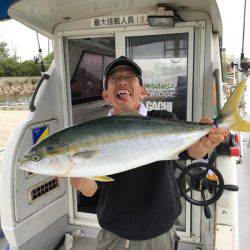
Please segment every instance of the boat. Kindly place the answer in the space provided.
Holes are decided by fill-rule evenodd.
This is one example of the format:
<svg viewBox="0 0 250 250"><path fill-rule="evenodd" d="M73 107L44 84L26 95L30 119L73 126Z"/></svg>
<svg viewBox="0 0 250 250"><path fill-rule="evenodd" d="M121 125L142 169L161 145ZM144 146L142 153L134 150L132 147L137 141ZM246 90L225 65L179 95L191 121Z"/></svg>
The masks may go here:
<svg viewBox="0 0 250 250"><path fill-rule="evenodd" d="M71 187L68 179L37 175L19 170L17 166L17 159L36 143L59 130L69 126L107 115L110 108L103 100L101 95L103 70L111 61L120 56L126 56L134 60L144 71L144 82L151 96L143 101L147 109L167 110L176 113L181 120L198 122L202 116L217 117L224 103L222 88L223 84L220 52L222 45L223 31L219 10L215 0L175 0L167 1L145 0L124 1L114 0L71 0L27 0L5 1L6 12L1 14L2 19L11 18L44 35L53 40L55 58L48 71L43 72L31 99L29 116L13 130L5 149L5 157L1 173L1 196L0 204L1 210L1 226L10 249L37 250L54 249L61 242L74 240L74 249L95 249L97 235L100 229L95 212L98 201L98 194L91 198L87 198ZM177 232L181 240L178 249L231 250L239 250L238 225L238 193L225 190L222 195L214 204L204 206L196 206L182 198L183 212L176 222ZM222 151L216 158L216 168L222 175L225 183L237 187L236 163L240 155L240 150L237 141L229 146L230 155ZM201 194L194 190L189 194L193 200L201 200ZM210 216L206 213L208 207L210 211ZM182 164L190 165L191 161ZM232 135L234 141L237 136Z"/></svg>

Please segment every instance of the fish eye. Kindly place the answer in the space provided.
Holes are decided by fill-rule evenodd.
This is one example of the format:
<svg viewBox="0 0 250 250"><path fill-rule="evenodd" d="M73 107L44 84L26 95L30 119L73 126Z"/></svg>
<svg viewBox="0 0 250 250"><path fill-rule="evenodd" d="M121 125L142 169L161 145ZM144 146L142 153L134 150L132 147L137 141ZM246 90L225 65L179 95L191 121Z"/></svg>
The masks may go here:
<svg viewBox="0 0 250 250"><path fill-rule="evenodd" d="M33 155L32 158L33 161L37 162L41 159L39 155Z"/></svg>

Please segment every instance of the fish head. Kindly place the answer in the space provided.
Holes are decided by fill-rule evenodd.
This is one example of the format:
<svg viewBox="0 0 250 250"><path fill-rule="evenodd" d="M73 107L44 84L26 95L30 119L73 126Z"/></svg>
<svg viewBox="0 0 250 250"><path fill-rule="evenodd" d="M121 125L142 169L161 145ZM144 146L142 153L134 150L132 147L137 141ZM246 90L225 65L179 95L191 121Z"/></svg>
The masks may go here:
<svg viewBox="0 0 250 250"><path fill-rule="evenodd" d="M70 167L71 164L70 159L70 155L67 154L67 152L61 150L55 147L51 146L45 147L47 146L42 146L44 147L34 147L29 151L25 154L19 157L17 163L18 168L23 170L37 174L48 175L59 176L63 176L67 172Z"/></svg>
<svg viewBox="0 0 250 250"><path fill-rule="evenodd" d="M34 172L32 171L34 170L41 167L41 165L45 163L46 159L44 156L45 155L41 152L39 152L32 150L30 150L30 151L23 155L18 158L17 164L19 168L30 172Z"/></svg>
<svg viewBox="0 0 250 250"><path fill-rule="evenodd" d="M26 154L18 158L18 165L20 166L26 164L39 162L42 158L41 154L35 153L30 153Z"/></svg>

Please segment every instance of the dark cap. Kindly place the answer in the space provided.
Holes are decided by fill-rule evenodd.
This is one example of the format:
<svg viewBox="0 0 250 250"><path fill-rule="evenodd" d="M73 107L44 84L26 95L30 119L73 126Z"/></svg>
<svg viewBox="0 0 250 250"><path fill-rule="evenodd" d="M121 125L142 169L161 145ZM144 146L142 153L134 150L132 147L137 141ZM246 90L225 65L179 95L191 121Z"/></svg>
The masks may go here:
<svg viewBox="0 0 250 250"><path fill-rule="evenodd" d="M103 79L103 89L106 89L107 85L107 80L111 73L114 69L120 66L126 66L130 68L134 74L138 77L140 85L143 85L142 76L142 71L141 69L135 62L128 58L124 56L122 56L116 59L107 66L104 72Z"/></svg>

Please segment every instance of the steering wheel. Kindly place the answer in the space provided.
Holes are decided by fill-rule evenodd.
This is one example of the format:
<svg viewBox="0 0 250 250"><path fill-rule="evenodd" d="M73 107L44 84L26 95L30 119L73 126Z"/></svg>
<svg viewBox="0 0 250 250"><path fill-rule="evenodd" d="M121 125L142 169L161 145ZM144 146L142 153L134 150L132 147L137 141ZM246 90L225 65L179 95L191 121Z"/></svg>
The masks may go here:
<svg viewBox="0 0 250 250"><path fill-rule="evenodd" d="M188 201L192 204L199 206L207 206L212 204L216 202L221 196L224 190L224 180L220 172L215 168L211 166L204 162L196 162L184 168L180 175L179 180L182 183L186 183L186 185L179 185L181 195ZM197 200L191 197L191 189L202 193L201 194L202 200ZM211 180L208 176L208 171L212 177L213 176L214 180Z"/></svg>
<svg viewBox="0 0 250 250"><path fill-rule="evenodd" d="M238 186L234 185L225 185L223 177L219 171L219 170L214 167L216 158L218 154L215 149L211 155L209 159L208 163L204 162L196 162L191 164L186 167L182 167L179 163L177 166L182 172L178 178L178 182L180 194L189 202L194 205L200 206L204 206L204 211L206 218L211 218L211 212L208 206L214 203L220 198L223 193L224 189L231 191L238 191ZM201 200L196 199L192 197L192 192L193 190L201 193L200 194Z"/></svg>

